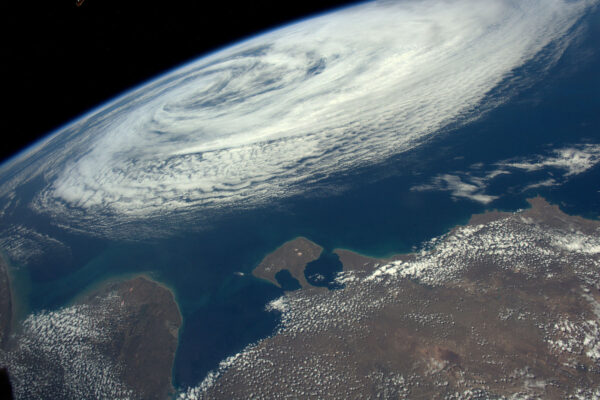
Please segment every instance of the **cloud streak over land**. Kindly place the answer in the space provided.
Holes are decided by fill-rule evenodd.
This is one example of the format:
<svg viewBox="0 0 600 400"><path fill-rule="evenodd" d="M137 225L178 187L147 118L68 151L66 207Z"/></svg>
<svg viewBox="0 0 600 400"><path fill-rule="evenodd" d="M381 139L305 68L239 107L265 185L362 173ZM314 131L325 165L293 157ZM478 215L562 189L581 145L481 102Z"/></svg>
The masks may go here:
<svg viewBox="0 0 600 400"><path fill-rule="evenodd" d="M419 145L448 124L470 120L505 98L490 98L490 92L503 83L523 84L511 72L539 55L547 67L558 59L572 35L572 27L595 1L532 0L527 2L458 0L446 1L367 3L285 27L200 59L172 72L65 128L44 144L24 155L36 162L22 174L43 173L49 184L32 202L36 211L70 219L84 215L100 224L104 215L118 216L123 222L190 210L205 210L234 205L254 205L269 199L300 192L307 182L319 181L336 172L376 163Z"/></svg>

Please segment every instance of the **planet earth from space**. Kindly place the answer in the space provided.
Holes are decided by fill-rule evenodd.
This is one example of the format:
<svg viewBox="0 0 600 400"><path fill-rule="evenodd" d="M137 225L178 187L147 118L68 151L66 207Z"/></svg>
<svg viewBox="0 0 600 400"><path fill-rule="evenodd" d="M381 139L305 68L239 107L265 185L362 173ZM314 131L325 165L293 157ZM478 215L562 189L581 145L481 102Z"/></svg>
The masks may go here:
<svg viewBox="0 0 600 400"><path fill-rule="evenodd" d="M194 60L130 91L71 122L0 165L0 366L8 370L16 399L379 398L600 398L600 13L598 0L421 0L367 2L339 9L269 31Z"/></svg>

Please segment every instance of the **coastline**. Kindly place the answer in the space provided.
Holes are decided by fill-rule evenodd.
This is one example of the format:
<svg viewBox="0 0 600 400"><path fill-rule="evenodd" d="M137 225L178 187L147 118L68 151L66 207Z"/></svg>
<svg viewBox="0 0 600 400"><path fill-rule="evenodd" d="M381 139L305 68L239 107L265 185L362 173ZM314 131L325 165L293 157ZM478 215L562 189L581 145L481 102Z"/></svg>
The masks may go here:
<svg viewBox="0 0 600 400"><path fill-rule="evenodd" d="M312 261L319 259L325 250L322 246L303 236L297 236L290 240L286 241L274 250L265 255L257 266L253 268L251 273L253 277L270 283L278 287L283 289L277 278L278 273L284 271L288 271L293 278L298 281L299 286L305 289L313 286L307 282L304 273L306 265Z"/></svg>
<svg viewBox="0 0 600 400"><path fill-rule="evenodd" d="M13 297L11 285L11 280L8 271L9 267L4 257L0 254L0 288L7 293L2 294L3 298L0 298L0 322L5 326L0 326L0 349L5 349L6 346L14 325Z"/></svg>
<svg viewBox="0 0 600 400"><path fill-rule="evenodd" d="M4 274L7 280L8 290L10 298L11 316L9 334L19 333L20 322L24 320L31 312L28 298L31 288L28 276L24 276L28 273L24 268L20 268L14 267L10 261L8 256L0 250L0 262L4 267ZM0 343L1 346L7 343Z"/></svg>
<svg viewBox="0 0 600 400"><path fill-rule="evenodd" d="M178 299L176 290L172 287L154 277L152 272L137 272L114 275L100 280L89 285L82 290L74 297L70 301L63 305L63 307L68 307L76 304L85 302L95 295L112 286L117 286L129 281L133 281L139 278L144 279L165 290L169 293L177 310L181 322L175 337L175 350L173 354L173 363L170 369L170 393L175 395L179 389L175 385L175 360L180 347L181 337L185 323L185 319Z"/></svg>
<svg viewBox="0 0 600 400"><path fill-rule="evenodd" d="M541 214L550 212L565 217L574 218L581 224L585 225L591 222L598 222L600 218L596 219L592 219L577 215L568 214L560 208L558 204L551 203L544 197L538 194L534 197L529 197L525 199L529 207L524 208L519 208L515 210L500 210L496 208L477 213L471 215L466 223L459 223L455 225L441 235L451 234L462 227L489 223L509 216L516 213L521 213L526 216L529 213L534 213L539 217ZM383 257L376 257L368 255L346 248L336 248L331 251L338 255L344 267L344 271L369 269L373 268L375 264L383 264L399 260L408 260L412 258L416 255L416 251L399 252Z"/></svg>
<svg viewBox="0 0 600 400"><path fill-rule="evenodd" d="M320 253L317 258L321 256L325 250L323 246L302 235L297 235L266 254L262 259L251 271L251 276L256 279L273 284L278 288L282 288L275 278L277 272L287 270L292 273L292 277L297 279L303 289L313 286L306 284L305 279L298 279L298 273L303 271L307 264L302 266L296 265L289 269L286 266L286 259L282 262L281 258L290 259L293 255L287 247L296 243L306 242L320 248ZM336 254L342 263L344 271L357 270L372 270L376 265L401 260L407 261L415 257L416 253L414 249L404 252L393 252L382 257L375 256L359 252L349 248L341 247L336 247L331 250L331 254ZM537 196L526 198L528 208L519 208L511 210L487 209L480 213L471 214L468 218L463 218L463 221L448 227L440 236L451 234L462 227L492 222L492 221L504 218L512 214L551 207L554 210L566 215L558 205L549 203L546 199L538 194ZM281 264L271 266L273 270L266 264L271 264L272 258L277 258ZM587 219L579 216L570 216L576 217L582 221Z"/></svg>
<svg viewBox="0 0 600 400"><path fill-rule="evenodd" d="M177 290L167 284L162 282L157 277L159 272L146 271L144 272L138 272L115 274L107 277L105 276L90 284L80 289L79 292L60 307L65 307L86 299L95 293L112 284L117 284L141 277L167 290L171 295L181 317L181 324L176 339L176 347L175 354L179 354L182 335L186 322L181 311L181 306L178 300ZM359 260L353 263L362 266L365 272L373 268L373 264L401 259L410 258L416 253L412 252L401 252L395 253L388 257L380 258L368 256L345 248L335 248L331 251L339 256L345 271L350 270L356 270L346 260L345 255ZM529 203L529 209L521 208L514 211L507 212L495 210L486 210L481 213L471 215L467 223L456 224L451 228L443 233L443 235L450 233L462 226L471 225L478 222L478 216L493 216L508 215L520 212L526 212L534 208L533 204ZM307 240L320 248L321 252L319 255L324 251L324 247L301 235L286 241L281 245L265 255L263 260L268 256L273 253L286 244L292 243L300 239ZM176 365L174 362L171 371L171 385L175 391L183 389L177 383L175 377ZM271 283L273 282L255 275L254 272L257 266L252 269L252 274L246 274L254 279L257 279ZM368 261L371 265L363 264ZM555 205L550 205L553 207L559 208ZM538 196L539 199L545 200Z"/></svg>
<svg viewBox="0 0 600 400"><path fill-rule="evenodd" d="M79 302L87 298L91 295L110 285L122 283L126 281L133 280L140 277L145 279L170 292L177 307L181 315L181 308L178 299L176 290L172 287L154 277L154 273L150 271L146 272L138 272L118 274L103 278L85 287L67 302L62 306L65 307L70 306Z"/></svg>
<svg viewBox="0 0 600 400"><path fill-rule="evenodd" d="M466 389L465 394L479 393L499 397L522 394L524 386L531 397L564 398L580 389L574 382L598 380L592 369L599 357L595 347L598 342L598 272L593 261L597 259L600 222L566 214L540 196L528 200L531 208L502 213L494 210L473 214L469 224L458 225L441 237L431 238L422 252L397 254L397 258L415 258L398 264L374 265L377 259L363 257L348 250L336 250L352 259L359 269L340 277L347 287L333 292L296 291L281 302L279 310L286 313L285 324L278 332L233 357L216 382L202 392L207 398L224 392L240 398L258 397L268 387L270 397L296 397L311 391L336 395L341 398L370 397L384 388L390 392L425 398L451 396ZM507 371L521 371L528 371L505 380L496 379ZM531 375L544 382L555 380L557 385L531 385ZM321 386L315 389L314 370L321 371L318 382ZM358 382L352 389L340 382ZM591 383L584 398L595 388ZM364 373L369 370L376 371L377 375Z"/></svg>
<svg viewBox="0 0 600 400"><path fill-rule="evenodd" d="M114 357L123 358L137 368L124 371L124 378L132 387L136 387L143 392L160 381L164 382L165 386L156 387L146 394L147 398L160 398L157 393L162 393L164 387L169 396L177 394L174 372L176 355L179 347L184 318L174 289L156 279L150 272L138 273L115 275L91 284L68 302L64 307L75 306L81 304L93 304L114 292L122 298L120 308L126 307L128 317L126 330L120 333L122 342L115 350ZM147 379L152 379L140 387L140 378L149 374ZM152 350L153 345L159 345L160 351ZM158 368L158 364L166 367L165 362L169 364L168 368ZM168 383L162 379L168 374L169 379ZM143 352L139 346L146 347ZM163 326L162 319L168 324ZM162 353L157 360L157 353ZM145 372L140 375L140 370Z"/></svg>

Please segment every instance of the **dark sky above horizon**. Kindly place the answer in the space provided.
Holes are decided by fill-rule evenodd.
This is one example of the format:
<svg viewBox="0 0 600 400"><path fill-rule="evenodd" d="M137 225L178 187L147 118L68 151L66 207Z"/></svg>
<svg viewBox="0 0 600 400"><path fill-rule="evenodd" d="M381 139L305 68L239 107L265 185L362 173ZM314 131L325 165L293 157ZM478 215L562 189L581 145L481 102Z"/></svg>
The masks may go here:
<svg viewBox="0 0 600 400"><path fill-rule="evenodd" d="M3 55L7 69L4 97L9 103L3 114L5 119L4 143L0 148L0 163L55 129L126 90L196 57L265 30L305 17L356 2L340 0L269 1L261 0L241 3L193 1L85 0L78 8L75 0L54 0L42 2L4 2L0 5Z"/></svg>

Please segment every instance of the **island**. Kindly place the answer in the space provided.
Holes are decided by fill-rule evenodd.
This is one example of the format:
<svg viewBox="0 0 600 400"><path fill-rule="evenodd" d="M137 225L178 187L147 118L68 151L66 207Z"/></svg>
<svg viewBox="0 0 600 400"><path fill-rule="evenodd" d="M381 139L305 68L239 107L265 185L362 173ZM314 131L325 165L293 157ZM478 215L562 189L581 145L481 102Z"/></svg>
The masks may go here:
<svg viewBox="0 0 600 400"><path fill-rule="evenodd" d="M175 394L172 384L172 370L182 317L172 291L163 285L145 276L137 276L129 279L107 282L77 299L72 304L61 309L30 314L19 326L19 334L10 340L0 354L0 367L6 366L13 377L16 398L99 398L166 399Z"/></svg>
<svg viewBox="0 0 600 400"><path fill-rule="evenodd" d="M310 262L318 259L323 251L322 247L303 237L298 237L281 245L278 249L267 255L251 273L256 277L268 281L281 288L281 285L277 278L277 274L287 270L292 277L297 280L301 288L315 287L307 283L304 272L306 265Z"/></svg>
<svg viewBox="0 0 600 400"><path fill-rule="evenodd" d="M425 398L430 399L517 398L593 398L600 389L600 221L568 215L539 197L528 200L532 208L515 212L490 212L472 217L470 222L428 242L417 252L384 259L371 258L346 250L335 250L345 267L336 279L344 285L341 289L325 291L301 290L287 292L267 307L282 313L282 323L274 335L249 346L216 371L212 383L202 388L202 398Z"/></svg>

